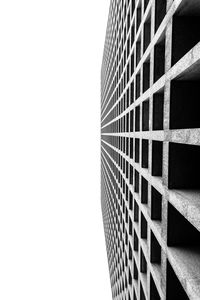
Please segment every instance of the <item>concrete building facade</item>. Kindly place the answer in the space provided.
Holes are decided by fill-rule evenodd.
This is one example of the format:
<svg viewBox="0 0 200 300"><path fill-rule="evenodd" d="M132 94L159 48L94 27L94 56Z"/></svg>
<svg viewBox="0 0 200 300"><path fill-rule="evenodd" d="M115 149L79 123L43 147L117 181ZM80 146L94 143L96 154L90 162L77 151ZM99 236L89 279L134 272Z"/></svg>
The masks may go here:
<svg viewBox="0 0 200 300"><path fill-rule="evenodd" d="M200 0L111 0L105 42L101 73L101 201L111 285L113 299L120 300L173 300L200 299L200 180L199 174L200 166L200 117L199 113L200 71Z"/></svg>

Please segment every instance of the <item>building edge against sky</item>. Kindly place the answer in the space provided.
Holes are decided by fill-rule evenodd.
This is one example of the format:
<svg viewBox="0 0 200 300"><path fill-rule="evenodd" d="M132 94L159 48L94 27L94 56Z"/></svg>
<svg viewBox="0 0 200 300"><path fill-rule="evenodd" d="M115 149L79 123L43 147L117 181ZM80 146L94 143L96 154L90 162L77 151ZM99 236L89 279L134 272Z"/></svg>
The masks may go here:
<svg viewBox="0 0 200 300"><path fill-rule="evenodd" d="M194 0L111 0L104 49L101 73L101 201L112 294L114 300L150 300L156 299L171 300L200 299L200 182L198 172L200 168L200 125L198 96L200 88L200 1Z"/></svg>

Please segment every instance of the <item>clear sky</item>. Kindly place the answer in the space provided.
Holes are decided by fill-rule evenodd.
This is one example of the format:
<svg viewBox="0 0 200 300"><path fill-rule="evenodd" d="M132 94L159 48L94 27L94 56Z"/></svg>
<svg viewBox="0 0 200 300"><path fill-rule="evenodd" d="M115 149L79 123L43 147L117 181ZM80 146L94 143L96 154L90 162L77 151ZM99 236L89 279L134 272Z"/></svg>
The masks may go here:
<svg viewBox="0 0 200 300"><path fill-rule="evenodd" d="M109 5L109 0L81 0L77 1L61 0L7 0L0 3L0 210L0 300L52 300L110 300L111 296L109 276L100 204L100 71Z"/></svg>

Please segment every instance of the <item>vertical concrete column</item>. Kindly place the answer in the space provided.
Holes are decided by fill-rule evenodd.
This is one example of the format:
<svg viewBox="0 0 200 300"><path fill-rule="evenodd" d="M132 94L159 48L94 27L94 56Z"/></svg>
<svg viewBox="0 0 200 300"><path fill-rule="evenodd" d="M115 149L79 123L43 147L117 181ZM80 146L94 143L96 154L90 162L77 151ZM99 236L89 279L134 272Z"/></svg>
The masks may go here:
<svg viewBox="0 0 200 300"><path fill-rule="evenodd" d="M164 192L163 196L162 215L162 238L164 242L165 246L165 253L163 250L162 261L162 288L164 292L166 298L166 284L167 260L166 256L167 244L167 226L168 222L167 218L168 214L168 203L169 199L168 186L168 171L169 163L168 165L169 159L169 149L168 134L169 130L170 112L170 81L168 78L165 83L164 94L164 137L165 137L163 145L163 180ZM165 71L166 73L170 70L171 66L171 60L172 38L172 20L170 20L167 25L166 30L165 53ZM169 0L168 2L168 9L169 7Z"/></svg>

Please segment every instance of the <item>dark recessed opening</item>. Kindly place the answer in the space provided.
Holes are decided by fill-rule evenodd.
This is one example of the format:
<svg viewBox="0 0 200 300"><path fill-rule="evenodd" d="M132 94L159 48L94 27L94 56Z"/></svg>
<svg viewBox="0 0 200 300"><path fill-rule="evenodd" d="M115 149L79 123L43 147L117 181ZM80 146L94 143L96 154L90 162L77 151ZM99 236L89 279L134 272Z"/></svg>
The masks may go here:
<svg viewBox="0 0 200 300"><path fill-rule="evenodd" d="M126 163L125 165L125 160L126 159L122 158L122 170L125 175L125 167Z"/></svg>
<svg viewBox="0 0 200 300"><path fill-rule="evenodd" d="M135 9L135 0L132 0L131 3L131 11L132 17Z"/></svg>
<svg viewBox="0 0 200 300"><path fill-rule="evenodd" d="M131 57L131 77L133 75L134 71L134 52L132 52Z"/></svg>
<svg viewBox="0 0 200 300"><path fill-rule="evenodd" d="M131 82L130 91L130 103L131 105L134 101L134 81Z"/></svg>
<svg viewBox="0 0 200 300"><path fill-rule="evenodd" d="M143 253L142 248L140 248L141 254L140 265L140 269L141 273L146 273L147 271L147 263L145 257Z"/></svg>
<svg viewBox="0 0 200 300"><path fill-rule="evenodd" d="M153 130L163 130L163 119L164 101L164 93L157 93L153 95Z"/></svg>
<svg viewBox="0 0 200 300"><path fill-rule="evenodd" d="M129 242L129 259L131 262L132 258L132 248Z"/></svg>
<svg viewBox="0 0 200 300"><path fill-rule="evenodd" d="M136 99L140 97L140 74L139 72L136 76Z"/></svg>
<svg viewBox="0 0 200 300"><path fill-rule="evenodd" d="M149 89L150 85L150 62L145 62L143 65L143 93L147 90Z"/></svg>
<svg viewBox="0 0 200 300"><path fill-rule="evenodd" d="M133 227L131 218L129 216L129 235L132 235L132 229Z"/></svg>
<svg viewBox="0 0 200 300"><path fill-rule="evenodd" d="M161 221L162 219L162 196L153 186L151 189L151 219L154 220Z"/></svg>
<svg viewBox="0 0 200 300"><path fill-rule="evenodd" d="M135 36L135 32L134 23L131 28L131 45L132 47L134 42Z"/></svg>
<svg viewBox="0 0 200 300"><path fill-rule="evenodd" d="M143 53L145 52L150 43L151 39L151 16L150 19L146 22L144 24L144 33L143 48Z"/></svg>
<svg viewBox="0 0 200 300"><path fill-rule="evenodd" d="M122 151L125 152L125 137L123 137L123 144ZM125 160L124 158L124 162L125 164Z"/></svg>
<svg viewBox="0 0 200 300"><path fill-rule="evenodd" d="M125 24L124 31L124 41L126 41L126 38L127 34L126 36L127 30L126 26ZM125 7L124 14L124 18L126 13L126 9ZM125 44L125 43L124 42L124 44ZM125 55L125 57L126 57L126 56Z"/></svg>
<svg viewBox="0 0 200 300"><path fill-rule="evenodd" d="M142 213L141 211L141 238L143 239L147 239L147 222L145 218Z"/></svg>
<svg viewBox="0 0 200 300"><path fill-rule="evenodd" d="M128 285L127 276L125 274L125 287L127 290Z"/></svg>
<svg viewBox="0 0 200 300"><path fill-rule="evenodd" d="M127 88L126 93L126 108L130 107L129 106L129 101L130 103L129 99L130 101L129 92L129 88ZM128 125L129 127L129 122Z"/></svg>
<svg viewBox="0 0 200 300"><path fill-rule="evenodd" d="M141 7L138 7L137 10L137 18L136 29L138 30L139 27L141 22L141 14L142 12Z"/></svg>
<svg viewBox="0 0 200 300"><path fill-rule="evenodd" d="M129 31L130 25L130 9L128 10L127 19L127 33Z"/></svg>
<svg viewBox="0 0 200 300"><path fill-rule="evenodd" d="M128 165L130 166L130 173L129 178L130 184L133 184L133 166L132 165Z"/></svg>
<svg viewBox="0 0 200 300"><path fill-rule="evenodd" d="M145 11L148 5L149 1L150 0L144 0L144 11Z"/></svg>
<svg viewBox="0 0 200 300"><path fill-rule="evenodd" d="M162 168L163 150L163 143L159 141L153 141L152 144L152 175L155 176L162 176Z"/></svg>
<svg viewBox="0 0 200 300"><path fill-rule="evenodd" d="M129 209L132 210L133 210L133 195L131 191L129 191Z"/></svg>
<svg viewBox="0 0 200 300"><path fill-rule="evenodd" d="M132 285L132 277L131 272L129 267L129 272L128 281L129 285Z"/></svg>
<svg viewBox="0 0 200 300"><path fill-rule="evenodd" d="M127 184L126 185L126 193L125 194L126 200L128 203L128 200L129 188Z"/></svg>
<svg viewBox="0 0 200 300"><path fill-rule="evenodd" d="M134 251L136 251L137 253L138 249L138 238L136 233L135 232L134 230Z"/></svg>
<svg viewBox="0 0 200 300"><path fill-rule="evenodd" d="M133 110L131 110L130 113L130 132L133 132L134 116Z"/></svg>
<svg viewBox="0 0 200 300"><path fill-rule="evenodd" d="M133 138L130 138L130 158L133 159Z"/></svg>
<svg viewBox="0 0 200 300"><path fill-rule="evenodd" d="M130 66L129 61L126 68L126 84L128 84L130 77ZM128 49L130 49L129 44L129 38L127 42L128 43L127 48L127 58L128 60L128 55L130 50Z"/></svg>
<svg viewBox="0 0 200 300"><path fill-rule="evenodd" d="M125 222L128 223L128 209L126 208L125 218Z"/></svg>
<svg viewBox="0 0 200 300"><path fill-rule="evenodd" d="M161 299L156 286L152 277L152 275L150 275L150 300L159 300Z"/></svg>
<svg viewBox="0 0 200 300"><path fill-rule="evenodd" d="M188 246L186 247L193 246L200 246L200 232L181 214L169 203L168 204L168 246Z"/></svg>
<svg viewBox="0 0 200 300"><path fill-rule="evenodd" d="M144 101L142 105L142 130L144 131L148 131L149 129L149 101Z"/></svg>
<svg viewBox="0 0 200 300"><path fill-rule="evenodd" d="M164 0L156 0L155 3L155 32L156 32L162 21L165 16L166 12L166 2L168 1Z"/></svg>
<svg viewBox="0 0 200 300"><path fill-rule="evenodd" d="M199 173L200 165L200 147L198 146L183 144L173 143L169 143L169 188L174 189L199 189L200 187Z"/></svg>
<svg viewBox="0 0 200 300"><path fill-rule="evenodd" d="M126 163L126 169L125 171L126 175L127 180L129 176L129 165L127 160Z"/></svg>
<svg viewBox="0 0 200 300"><path fill-rule="evenodd" d="M143 138L142 143L142 168L148 168L148 156L149 158L148 153L149 153L148 140L144 140Z"/></svg>
<svg viewBox="0 0 200 300"><path fill-rule="evenodd" d="M165 72L165 40L164 38L161 42L155 45L154 54L154 82L156 82Z"/></svg>
<svg viewBox="0 0 200 300"><path fill-rule="evenodd" d="M161 262L161 247L152 231L151 232L151 242L150 259L151 263L160 264Z"/></svg>
<svg viewBox="0 0 200 300"><path fill-rule="evenodd" d="M141 58L141 42L139 41L137 42L136 43L136 66L137 66Z"/></svg>
<svg viewBox="0 0 200 300"><path fill-rule="evenodd" d="M123 146L123 137L120 137L120 149L122 152ZM122 158L122 157L121 156L121 158Z"/></svg>
<svg viewBox="0 0 200 300"><path fill-rule="evenodd" d="M147 204L148 202L148 183L146 179L142 177L141 180L141 201L143 204Z"/></svg>
<svg viewBox="0 0 200 300"><path fill-rule="evenodd" d="M123 215L125 212L125 201L123 199Z"/></svg>
<svg viewBox="0 0 200 300"><path fill-rule="evenodd" d="M127 247L128 244L128 235L126 231L125 236L125 243ZM126 261L126 265L127 267L127 263Z"/></svg>
<svg viewBox="0 0 200 300"><path fill-rule="evenodd" d="M137 193L139 193L139 174L135 169L135 182L134 191Z"/></svg>
<svg viewBox="0 0 200 300"><path fill-rule="evenodd" d="M134 279L137 280L138 280L138 270L137 266L135 262L135 259L134 262L134 270L133 275L134 273Z"/></svg>
<svg viewBox="0 0 200 300"><path fill-rule="evenodd" d="M167 263L167 295L166 299L169 300L174 299L189 300L189 299L182 286L174 271L169 262L168 260Z"/></svg>
<svg viewBox="0 0 200 300"><path fill-rule="evenodd" d="M138 163L139 163L139 159L140 147L140 140L136 138L135 141L135 162Z"/></svg>
<svg viewBox="0 0 200 300"><path fill-rule="evenodd" d="M170 113L170 129L189 128L200 128L200 120L199 113L200 105L198 96L199 94L200 81L179 81L175 80L171 82Z"/></svg>
<svg viewBox="0 0 200 300"><path fill-rule="evenodd" d="M128 286L128 281L125 273L125 287L127 290Z"/></svg>
<svg viewBox="0 0 200 300"><path fill-rule="evenodd" d="M140 131L140 106L137 106L135 109L135 131Z"/></svg>
<svg viewBox="0 0 200 300"><path fill-rule="evenodd" d="M126 154L128 157L129 153L129 138L127 136L126 141Z"/></svg>
<svg viewBox="0 0 200 300"><path fill-rule="evenodd" d="M200 41L200 33L199 29L200 25L200 20L199 16L174 16L173 19L172 40L172 66L191 49Z"/></svg>
<svg viewBox="0 0 200 300"><path fill-rule="evenodd" d="M138 205L136 201L134 201L134 222L138 222L139 218L139 209Z"/></svg>
<svg viewBox="0 0 200 300"><path fill-rule="evenodd" d="M120 131L125 132L125 116L121 118L121 122L122 126L121 128L122 130Z"/></svg>

